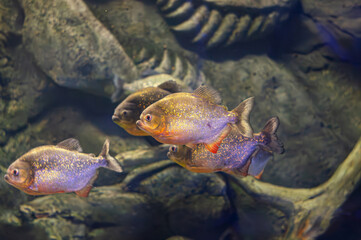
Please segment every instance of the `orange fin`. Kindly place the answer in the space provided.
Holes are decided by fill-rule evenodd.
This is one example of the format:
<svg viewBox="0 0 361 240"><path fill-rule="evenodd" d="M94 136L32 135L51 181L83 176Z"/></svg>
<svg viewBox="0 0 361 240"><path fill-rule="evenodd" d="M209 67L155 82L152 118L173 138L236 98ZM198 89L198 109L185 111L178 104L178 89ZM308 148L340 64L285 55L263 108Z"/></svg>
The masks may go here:
<svg viewBox="0 0 361 240"><path fill-rule="evenodd" d="M260 179L264 171L264 169L256 176L255 177L256 179Z"/></svg>
<svg viewBox="0 0 361 240"><path fill-rule="evenodd" d="M76 193L76 194L81 197L88 197L89 193L93 187L93 184L98 176L98 171L96 171L95 175L92 177L84 188L74 192Z"/></svg>
<svg viewBox="0 0 361 240"><path fill-rule="evenodd" d="M81 197L88 197L89 193L93 186L92 185L88 185L82 189L78 191L75 191L76 194Z"/></svg>
<svg viewBox="0 0 361 240"><path fill-rule="evenodd" d="M204 144L207 149L208 150L213 153L217 153L218 151L218 149L224 139L225 138L227 137L231 130L231 128L228 124L226 128L225 128L214 142L210 143L209 144L205 143Z"/></svg>
<svg viewBox="0 0 361 240"><path fill-rule="evenodd" d="M208 151L209 151L215 154L218 152L219 145L216 141L215 143L208 144L204 144Z"/></svg>

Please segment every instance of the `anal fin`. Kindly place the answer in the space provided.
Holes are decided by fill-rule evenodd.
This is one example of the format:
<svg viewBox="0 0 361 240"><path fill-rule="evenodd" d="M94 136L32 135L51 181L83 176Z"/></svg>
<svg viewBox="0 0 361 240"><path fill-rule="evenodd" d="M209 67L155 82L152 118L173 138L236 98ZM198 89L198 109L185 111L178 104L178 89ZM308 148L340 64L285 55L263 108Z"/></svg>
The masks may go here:
<svg viewBox="0 0 361 240"><path fill-rule="evenodd" d="M216 140L217 141L215 141L211 143L204 143L204 144L207 149L208 150L213 153L217 153L219 148L219 147L224 139L225 138L227 137L231 130L231 128L228 124L223 130Z"/></svg>
<svg viewBox="0 0 361 240"><path fill-rule="evenodd" d="M254 176L255 178L259 180L261 177L264 171L264 168L258 175Z"/></svg>
<svg viewBox="0 0 361 240"><path fill-rule="evenodd" d="M96 171L95 175L91 178L85 187L77 191L75 191L76 194L81 197L88 197L89 193L93 187L93 184L98 176L98 171Z"/></svg>
<svg viewBox="0 0 361 240"><path fill-rule="evenodd" d="M79 191L75 191L76 194L81 197L88 197L89 193L91 190L93 186L91 185L87 185L87 186L80 190Z"/></svg>
<svg viewBox="0 0 361 240"><path fill-rule="evenodd" d="M245 176L243 177L248 176L248 172L251 162L249 159L246 164L241 168L238 170L239 175L243 176Z"/></svg>

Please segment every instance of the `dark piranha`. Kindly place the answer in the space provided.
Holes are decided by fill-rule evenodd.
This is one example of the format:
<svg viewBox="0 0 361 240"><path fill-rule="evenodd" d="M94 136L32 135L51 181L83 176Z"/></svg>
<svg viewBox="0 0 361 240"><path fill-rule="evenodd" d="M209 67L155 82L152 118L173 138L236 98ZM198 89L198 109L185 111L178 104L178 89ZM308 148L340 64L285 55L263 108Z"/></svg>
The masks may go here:
<svg viewBox="0 0 361 240"><path fill-rule="evenodd" d="M143 89L139 90L135 92L130 95L117 106L112 117L113 122L120 126L130 134L136 136L148 136L148 133L138 128L135 121L139 120L140 116L144 109L153 103L159 100L172 93L178 92L180 91L180 87L175 81L171 80L163 83L156 87L147 87Z"/></svg>

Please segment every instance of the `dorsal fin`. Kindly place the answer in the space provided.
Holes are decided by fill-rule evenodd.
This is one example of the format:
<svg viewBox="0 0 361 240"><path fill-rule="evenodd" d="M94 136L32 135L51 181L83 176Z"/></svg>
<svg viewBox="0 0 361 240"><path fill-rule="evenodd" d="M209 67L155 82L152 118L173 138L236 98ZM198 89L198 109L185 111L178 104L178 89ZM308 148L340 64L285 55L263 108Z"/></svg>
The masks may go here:
<svg viewBox="0 0 361 240"><path fill-rule="evenodd" d="M157 87L160 88L164 90L168 91L172 93L175 93L180 92L180 86L175 82L177 81L171 80L164 82Z"/></svg>
<svg viewBox="0 0 361 240"><path fill-rule="evenodd" d="M203 86L198 87L192 94L203 98L206 99L212 103L216 104L220 104L221 102L221 97L219 93L214 89L212 87L203 85Z"/></svg>
<svg viewBox="0 0 361 240"><path fill-rule="evenodd" d="M78 140L73 138L69 138L61 142L56 145L57 147L69 150L74 151L82 152L83 151Z"/></svg>
<svg viewBox="0 0 361 240"><path fill-rule="evenodd" d="M251 138L253 137L253 130L249 122L249 117L254 104L254 97L250 97L241 103L234 109L231 111L237 114L238 120L236 123L237 126L240 131L241 134L246 137Z"/></svg>

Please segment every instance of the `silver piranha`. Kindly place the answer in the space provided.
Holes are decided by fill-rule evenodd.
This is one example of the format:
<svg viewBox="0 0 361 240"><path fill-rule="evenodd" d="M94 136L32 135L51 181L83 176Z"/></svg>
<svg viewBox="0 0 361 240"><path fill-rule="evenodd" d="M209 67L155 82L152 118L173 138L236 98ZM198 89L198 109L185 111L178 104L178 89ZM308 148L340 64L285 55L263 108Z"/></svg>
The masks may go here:
<svg viewBox="0 0 361 240"><path fill-rule="evenodd" d="M279 123L279 119L276 117L272 117L266 124L264 128L260 133L254 134L252 138L244 137L234 125L230 133L223 141L220 146L217 154L210 153L202 144L198 144L195 148L191 149L186 146L178 145L180 146L174 145L169 148L168 157L180 165L193 172L212 172L221 171L241 176L251 175L260 178L264 168L269 159L271 159L274 153L282 153L284 150L283 145L278 139L276 133Z"/></svg>
<svg viewBox="0 0 361 240"><path fill-rule="evenodd" d="M223 106L219 105L221 101L219 93L211 87L205 86L201 86L192 93L186 93L184 92L171 94L152 104L143 111L139 119L136 123L138 127L148 133L159 142L170 144L186 145L192 148L195 144L203 143L210 152L217 153L219 145L228 134L231 129L231 124L236 124L244 136L252 137L253 132L249 124L249 114L253 106L254 99L250 98L246 99L233 110L229 111Z"/></svg>
<svg viewBox="0 0 361 240"><path fill-rule="evenodd" d="M107 168L117 172L122 172L122 169L118 163L113 157L109 155L109 140L105 141L101 152L98 157L92 154L87 154L83 153L78 140L71 138L61 142L57 145L40 146L31 150L22 156L10 165L4 178L6 182L28 194L33 195L39 195L69 192L75 192L78 196L87 197L97 176L97 169L101 167Z"/></svg>

